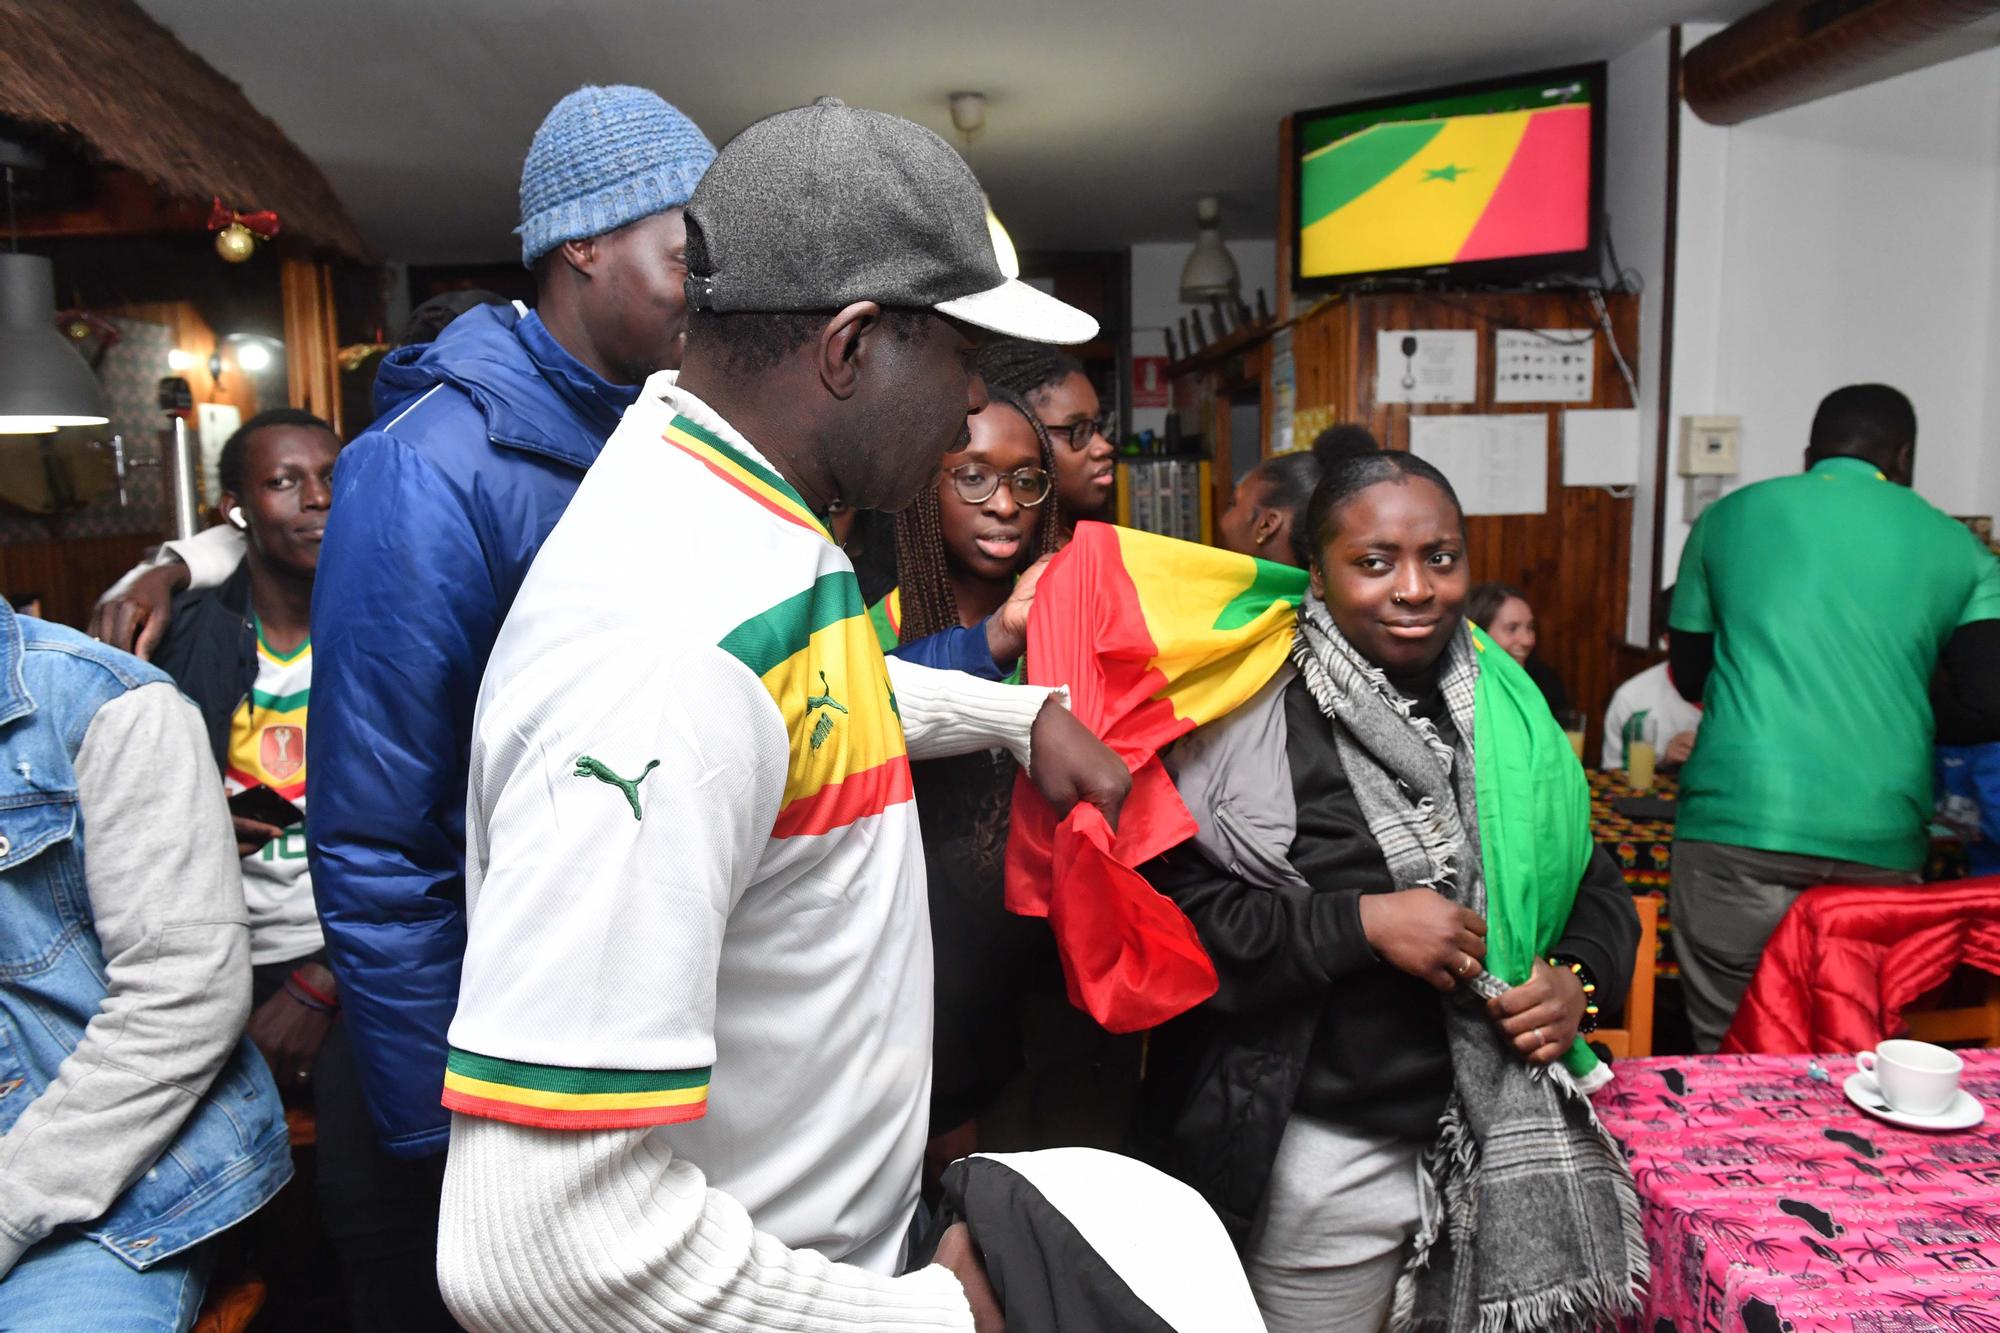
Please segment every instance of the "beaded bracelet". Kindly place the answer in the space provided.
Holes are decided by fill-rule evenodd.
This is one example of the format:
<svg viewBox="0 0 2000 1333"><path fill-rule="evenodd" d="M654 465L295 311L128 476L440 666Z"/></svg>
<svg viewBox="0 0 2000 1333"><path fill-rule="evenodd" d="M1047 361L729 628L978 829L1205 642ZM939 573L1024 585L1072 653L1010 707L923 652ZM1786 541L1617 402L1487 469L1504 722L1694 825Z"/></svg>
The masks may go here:
<svg viewBox="0 0 2000 1333"><path fill-rule="evenodd" d="M1580 961L1551 957L1547 960L1552 967L1565 968L1578 978L1585 996L1585 1010L1578 1029L1579 1035L1586 1035L1597 1030L1600 1008L1595 999L1597 988L1594 978Z"/></svg>

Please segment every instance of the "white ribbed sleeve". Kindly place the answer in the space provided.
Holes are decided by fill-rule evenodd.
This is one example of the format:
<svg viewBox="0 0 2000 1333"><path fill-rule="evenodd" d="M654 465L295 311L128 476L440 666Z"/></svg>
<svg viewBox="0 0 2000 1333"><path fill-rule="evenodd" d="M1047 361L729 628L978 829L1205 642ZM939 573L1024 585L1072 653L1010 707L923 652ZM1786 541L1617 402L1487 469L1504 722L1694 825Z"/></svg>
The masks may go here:
<svg viewBox="0 0 2000 1333"><path fill-rule="evenodd" d="M942 758L1000 747L1009 750L1025 770L1030 767L1032 725L1051 694L1067 708L1068 689L1015 685L984 680L961 672L929 668L890 655L887 662L911 759Z"/></svg>
<svg viewBox="0 0 2000 1333"><path fill-rule="evenodd" d="M644 1130L558 1131L529 1128L462 1115L454 1116L439 1238L437 1275L452 1313L474 1333L913 1333L970 1333L973 1320L961 1286L950 1272L936 1265L896 1279L789 1248L753 1227L747 1212L729 1196L707 1188L702 1172Z"/></svg>

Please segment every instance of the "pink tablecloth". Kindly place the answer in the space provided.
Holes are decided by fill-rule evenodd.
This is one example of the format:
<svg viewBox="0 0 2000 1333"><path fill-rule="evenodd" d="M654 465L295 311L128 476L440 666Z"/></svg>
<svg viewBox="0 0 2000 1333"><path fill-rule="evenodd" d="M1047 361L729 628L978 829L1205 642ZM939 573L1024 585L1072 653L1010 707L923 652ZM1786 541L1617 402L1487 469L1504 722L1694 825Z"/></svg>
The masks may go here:
<svg viewBox="0 0 2000 1333"><path fill-rule="evenodd" d="M1853 1068L1851 1059L1821 1057L1832 1083L1811 1079L1804 1056L1661 1057L1617 1063L1617 1078L1593 1099L1605 1123L1626 1147L1641 1197L1653 1272L1641 1333L2000 1333L2000 1052L1968 1052L1964 1087L1988 1106L1988 1120L1972 1130L1947 1135L1909 1131L1872 1119L1844 1100L1838 1085Z"/></svg>

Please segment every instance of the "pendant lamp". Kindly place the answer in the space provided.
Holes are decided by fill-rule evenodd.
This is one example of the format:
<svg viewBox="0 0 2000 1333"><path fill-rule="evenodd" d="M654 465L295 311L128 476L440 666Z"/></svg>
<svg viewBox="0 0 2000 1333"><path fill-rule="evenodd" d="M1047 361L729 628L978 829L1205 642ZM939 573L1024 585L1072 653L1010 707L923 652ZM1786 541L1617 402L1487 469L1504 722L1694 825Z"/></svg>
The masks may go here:
<svg viewBox="0 0 2000 1333"><path fill-rule="evenodd" d="M101 383L75 348L55 327L53 264L45 257L13 253L0 254L0 434L49 433L61 427L100 424L108 420L108 405Z"/></svg>
<svg viewBox="0 0 2000 1333"><path fill-rule="evenodd" d="M1198 234L1195 246L1185 262L1180 280L1179 300L1185 304L1204 305L1213 299L1233 304L1238 293L1239 277L1236 263L1221 239L1219 228L1221 202L1214 195L1199 199L1197 206Z"/></svg>
<svg viewBox="0 0 2000 1333"><path fill-rule="evenodd" d="M46 434L66 426L103 424L108 421L109 403L98 379L75 346L56 329L53 264L45 257L19 254L17 237L10 253L0 253L0 434ZM9 233L14 233L14 167L39 165L39 157L15 144L0 140L0 167L3 171Z"/></svg>

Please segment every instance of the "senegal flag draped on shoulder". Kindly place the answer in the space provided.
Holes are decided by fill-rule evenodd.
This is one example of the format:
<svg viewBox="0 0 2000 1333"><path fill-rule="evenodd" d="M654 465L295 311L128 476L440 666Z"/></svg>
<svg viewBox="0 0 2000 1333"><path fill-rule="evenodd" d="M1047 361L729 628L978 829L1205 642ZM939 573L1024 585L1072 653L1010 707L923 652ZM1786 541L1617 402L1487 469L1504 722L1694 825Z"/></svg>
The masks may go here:
<svg viewBox="0 0 2000 1333"><path fill-rule="evenodd" d="M1041 576L1030 618L1027 657L1029 683L1069 686L1072 711L1123 758L1134 777L1115 836L1093 806L1080 805L1059 823L1025 776L1017 781L1007 859L1007 907L1018 914L1048 917L1062 957L1070 1000L1115 1033L1154 1027L1214 994L1218 979L1189 921L1132 869L1194 835L1195 826L1158 757L1172 741L1247 701L1288 660L1297 603L1307 590L1306 574L1296 569L1138 531L1085 522Z"/></svg>
<svg viewBox="0 0 2000 1333"><path fill-rule="evenodd" d="M1134 778L1115 836L1093 806L1080 805L1059 823L1026 777L1017 780L1007 858L1007 907L1018 914L1048 917L1063 963L1070 1000L1113 1032L1137 1031L1163 1023L1215 993L1216 975L1190 924L1174 904L1147 885L1134 868L1194 835L1196 826L1158 757L1175 739L1247 702L1289 659L1299 603L1308 591L1307 574L1297 569L1129 529L1084 522L1039 582L1029 626L1028 677L1031 683L1070 686L1072 711L1124 759ZM1521 983L1565 927L1591 847L1587 781L1563 732L1527 673L1475 629L1479 663L1474 715L1476 787L1489 925L1487 969L1510 985ZM1564 1062L1579 1076L1597 1063L1580 1042Z"/></svg>

